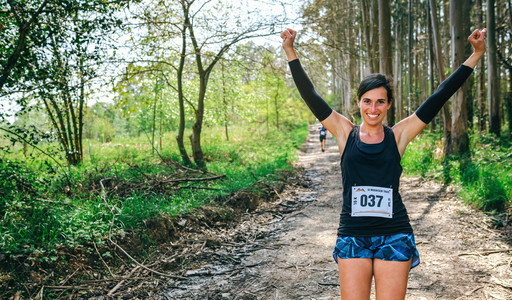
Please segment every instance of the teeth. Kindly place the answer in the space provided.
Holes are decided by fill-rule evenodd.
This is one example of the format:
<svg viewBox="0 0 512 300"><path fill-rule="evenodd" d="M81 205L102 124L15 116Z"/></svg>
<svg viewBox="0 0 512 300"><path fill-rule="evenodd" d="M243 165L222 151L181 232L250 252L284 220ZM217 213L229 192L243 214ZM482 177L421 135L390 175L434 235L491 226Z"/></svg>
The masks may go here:
<svg viewBox="0 0 512 300"><path fill-rule="evenodd" d="M378 115L367 114L369 117L374 118L378 117Z"/></svg>

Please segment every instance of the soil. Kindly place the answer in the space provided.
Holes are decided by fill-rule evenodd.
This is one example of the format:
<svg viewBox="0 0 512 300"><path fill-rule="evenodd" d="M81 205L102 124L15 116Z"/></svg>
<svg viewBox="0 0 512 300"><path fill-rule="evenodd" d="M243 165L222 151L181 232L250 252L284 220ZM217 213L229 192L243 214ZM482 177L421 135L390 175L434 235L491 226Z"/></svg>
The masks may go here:
<svg viewBox="0 0 512 300"><path fill-rule="evenodd" d="M340 158L335 141L328 137L326 152L321 152L317 136L312 126L311 131L297 164L299 178L290 178L293 184L284 189L275 201L264 203L255 211L244 215L237 225L231 228L207 229L202 236L195 236L194 249L190 251L196 259L191 263L182 265L180 272L186 280L170 279L151 295L156 299L339 299L338 269L332 258L341 205L341 177L339 164ZM455 188L419 178L401 178L401 192L413 226L421 261L420 265L411 271L406 299L512 299L512 249L507 220L499 230L494 228L499 222L492 217L470 207L457 198Z"/></svg>

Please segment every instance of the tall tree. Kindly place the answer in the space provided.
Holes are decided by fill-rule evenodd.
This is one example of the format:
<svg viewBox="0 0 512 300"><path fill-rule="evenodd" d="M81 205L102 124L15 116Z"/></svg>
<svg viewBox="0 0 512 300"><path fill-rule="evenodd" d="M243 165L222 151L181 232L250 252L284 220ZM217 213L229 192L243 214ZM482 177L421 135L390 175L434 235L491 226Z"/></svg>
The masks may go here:
<svg viewBox="0 0 512 300"><path fill-rule="evenodd" d="M407 104L407 115L411 115L412 105L412 94L413 70L412 72L413 66L412 58L413 52L412 54L413 48L413 16L412 18L413 10L413 6L412 4L413 0L409 0L408 3L408 13L407 11L408 17L408 39L407 44L408 48L407 55L408 73L407 90L408 103Z"/></svg>
<svg viewBox="0 0 512 300"><path fill-rule="evenodd" d="M485 78L486 72L484 72L484 68L486 64L484 55L478 63L477 72L477 86L476 90L477 106L478 129L482 132L486 130L486 122L485 113L486 111L484 94L485 96ZM476 0L475 4L476 18L476 24L480 29L486 27L483 21L483 17L482 0Z"/></svg>
<svg viewBox="0 0 512 300"><path fill-rule="evenodd" d="M497 60L496 31L495 8L495 0L487 0L487 42L488 64L488 78L487 82L488 90L487 96L488 96L489 131L499 136L501 131L500 114L500 81Z"/></svg>
<svg viewBox="0 0 512 300"><path fill-rule="evenodd" d="M469 152L468 120L467 104L465 84L453 95L452 106L452 122L451 145L452 149L448 153L457 154L463 154ZM468 24L465 24L463 17L464 12L469 11L466 1L450 0L450 24L452 40L452 69L454 70L465 61L466 52L465 47L467 43L466 38Z"/></svg>
<svg viewBox="0 0 512 300"><path fill-rule="evenodd" d="M444 61L442 53L441 39L440 34L438 23L437 11L437 7L435 1L429 0L430 6L431 19L433 35L434 47L434 54L438 73L440 82L443 82L446 78L444 71ZM449 104L447 102L443 107L442 117L444 128L444 150L445 154L450 154L451 146L450 147L451 139L451 118L449 110Z"/></svg>
<svg viewBox="0 0 512 300"><path fill-rule="evenodd" d="M512 41L510 40L512 36L509 29L512 24L512 0L507 0L507 9L504 8L503 11L508 11L508 16L502 16L506 19L500 22L499 30L500 34L505 42L500 42L497 51L498 56L500 61L504 68L508 70L508 92L504 98L505 102L507 119L508 123L508 131L512 134L512 58L506 53L511 53L512 49ZM508 17L508 21L507 23L507 18Z"/></svg>
<svg viewBox="0 0 512 300"><path fill-rule="evenodd" d="M362 28L365 40L366 54L368 58L368 62L370 69L370 73L375 73L379 72L378 38L379 26L378 0L363 0L361 3Z"/></svg>
<svg viewBox="0 0 512 300"><path fill-rule="evenodd" d="M176 73L177 79L177 84L179 107L179 125L178 134L176 138L177 140L179 151L181 155L183 163L187 166L193 165L189 157L184 144L185 116L185 98L183 88L183 74L187 51L187 35L186 31L189 26L190 22L189 14L190 8L193 2L180 1L182 8L184 20L179 26L180 33L181 37L181 51L179 61L179 65Z"/></svg>
<svg viewBox="0 0 512 300"><path fill-rule="evenodd" d="M208 82L211 72L222 57L232 46L243 40L261 36L275 34L273 29L275 25L275 20L271 21L265 20L256 20L232 30L229 29L229 22L235 21L235 24L244 24L245 20L243 16L239 16L238 20L229 19L231 7L223 7L221 2L216 3L219 7L219 13L224 13L223 17L218 19L218 23L212 22L210 13L215 13L216 6L208 6L208 0L193 12L188 11L190 21L187 25L190 39L193 46L196 66L196 72L198 76L199 88L197 95L197 102L195 112L195 121L192 128L193 132L190 138L192 146L194 161L199 168L206 169L206 164L204 160L204 155L201 146L201 136L205 107L204 105ZM192 4L196 0L181 0L188 4ZM206 14L208 7L214 10ZM199 35L196 34L196 29L199 29Z"/></svg>
<svg viewBox="0 0 512 300"><path fill-rule="evenodd" d="M6 44L0 46L3 71L2 92L7 93L24 109L26 105L27 94L42 102L69 164L79 164L82 160L82 144L83 118L87 89L91 81L98 77L98 70L106 56L106 35L119 25L118 18L112 16L112 12L123 7L127 3L123 1L104 2L100 0L86 1L81 0L59 1L37 1L37 10L21 1L10 0L11 12L6 19L9 27L5 34L12 33L17 25L20 33L17 40L15 50Z"/></svg>
<svg viewBox="0 0 512 300"><path fill-rule="evenodd" d="M190 10L195 1L180 1L167 3L163 6L160 0L140 2L132 7L131 12L137 29L132 34L134 41L131 52L138 54L133 59L132 64L141 66L141 68L132 68L126 71L133 72L127 77L136 76L141 73L152 74L152 78L164 78L162 88L177 92L178 108L178 130L176 138L178 149L182 162L186 166L193 166L184 143L187 116L187 108L196 109L190 98L192 88L184 78L190 78L194 75L187 67L191 65L188 35L188 29L190 22Z"/></svg>
<svg viewBox="0 0 512 300"><path fill-rule="evenodd" d="M392 77L393 76L392 51L391 26L391 13L389 0L378 0L379 8L379 45L380 67L380 73L386 74ZM387 114L387 120L388 126L393 126L395 122L395 100L393 103Z"/></svg>

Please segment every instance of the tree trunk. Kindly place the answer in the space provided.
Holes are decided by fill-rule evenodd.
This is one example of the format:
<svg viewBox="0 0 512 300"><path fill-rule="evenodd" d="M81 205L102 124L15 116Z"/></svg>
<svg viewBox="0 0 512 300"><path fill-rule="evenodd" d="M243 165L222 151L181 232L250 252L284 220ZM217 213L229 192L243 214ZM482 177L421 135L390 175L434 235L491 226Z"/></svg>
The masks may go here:
<svg viewBox="0 0 512 300"><path fill-rule="evenodd" d="M157 94L158 92L158 78L157 81L155 85L154 96L153 112L152 123L152 136L151 143L152 153L154 156L155 152L155 142L156 120L156 108L158 100Z"/></svg>
<svg viewBox="0 0 512 300"><path fill-rule="evenodd" d="M432 23L427 19L431 16L430 7L428 3L426 4L427 20L428 43L428 49L429 83L428 82L429 89L429 93L427 94L433 94L434 92L434 55L433 40ZM433 132L435 129L436 119L434 118L430 123L430 128Z"/></svg>
<svg viewBox="0 0 512 300"><path fill-rule="evenodd" d="M464 89L466 97L467 117L467 126L469 129L473 129L474 113L474 100L475 98L473 90L474 88L474 74L472 73L466 81ZM471 34L471 29L474 25L472 23L470 18L470 14L466 13L462 14L463 25L464 45L465 53L465 57L469 57L473 51L471 44L467 41L467 37ZM470 1L463 1L463 8L465 12L473 11L473 3Z"/></svg>
<svg viewBox="0 0 512 300"><path fill-rule="evenodd" d="M182 48L177 73L178 98L179 106L179 125L178 134L176 138L177 140L178 147L182 160L183 164L186 166L192 166L192 163L186 150L184 143L185 117L184 99L183 88L183 74L186 52L186 31L190 23L188 12L189 7L186 6L184 2L182 2L182 5L184 13L184 23L181 29Z"/></svg>
<svg viewBox="0 0 512 300"><path fill-rule="evenodd" d="M407 46L408 44L407 59L408 69L407 73L408 73L407 95L408 99L407 104L407 115L411 115L411 108L412 86L412 52L413 46L412 48L413 38L413 32L412 9L412 1L414 0L409 0L408 5L408 41Z"/></svg>
<svg viewBox="0 0 512 300"><path fill-rule="evenodd" d="M479 62L476 70L477 84L476 89L476 93L478 113L477 117L478 119L478 130L483 133L486 129L486 123L485 114L486 110L484 98L485 93L485 81L486 81L484 69L486 64L485 61L485 56L483 56ZM475 4L475 8L477 20L476 26L479 28L484 28L485 26L483 19L482 4L482 0L476 0Z"/></svg>
<svg viewBox="0 0 512 300"><path fill-rule="evenodd" d="M81 55L80 58L80 93L79 97L78 120L78 137L77 142L78 142L77 146L79 150L79 154L80 160L81 162L83 159L83 146L82 142L83 134L83 119L85 99L85 91L84 66L84 62L83 55Z"/></svg>
<svg viewBox="0 0 512 300"><path fill-rule="evenodd" d="M509 135L512 135L512 64L508 64L509 78L508 77L509 83L509 88L507 100L508 106L508 125ZM512 0L508 0L509 22L509 24L512 24ZM510 45L511 45L509 40L509 54L510 52Z"/></svg>
<svg viewBox="0 0 512 300"><path fill-rule="evenodd" d="M278 80L277 84L276 91L274 98L274 103L276 118L276 128L279 129L279 109L278 100L280 88L280 83Z"/></svg>
<svg viewBox="0 0 512 300"><path fill-rule="evenodd" d="M469 150L469 138L467 130L468 116L466 101L467 102L465 84L453 95L452 106L452 131L451 135L452 141L451 145L452 149L449 153L457 155L461 155L467 153ZM467 5L464 5L462 1L454 0L450 0L450 20L452 48L452 69L454 70L464 62L466 52L465 48L466 40L466 32L465 28L469 25L463 22L463 12L469 11Z"/></svg>
<svg viewBox="0 0 512 300"><path fill-rule="evenodd" d="M224 127L226 139L226 141L229 141L228 121L228 101L226 95L226 89L225 74L224 72L225 68L224 63L221 63L221 67L222 85L222 96L224 107L224 116L223 114L224 120Z"/></svg>
<svg viewBox="0 0 512 300"><path fill-rule="evenodd" d="M363 0L361 4L361 10L363 21L363 32L365 39L365 45L368 58L368 64L370 69L370 73L374 73L379 72L379 64L377 43L378 41L378 5L377 0Z"/></svg>
<svg viewBox="0 0 512 300"><path fill-rule="evenodd" d="M379 39L379 21L378 0L371 0L370 5L370 25L371 23L370 31L370 35L371 39L370 43L372 51L373 72L377 72L380 68L379 54L378 53L379 45L378 47Z"/></svg>
<svg viewBox="0 0 512 300"><path fill-rule="evenodd" d="M507 97L506 96L507 101L507 105L508 123L508 127L509 135L512 134L512 69L508 68L509 74L509 89Z"/></svg>
<svg viewBox="0 0 512 300"><path fill-rule="evenodd" d="M495 0L487 0L487 26L488 34L487 32L488 64L488 96L489 132L500 136L500 116L499 112L500 106L500 81L497 62L496 32L495 17Z"/></svg>
<svg viewBox="0 0 512 300"><path fill-rule="evenodd" d="M400 41L401 31L401 16L398 16L398 20L396 22L396 27L395 50L395 64L394 72L395 76L393 85L395 94L394 95L394 102L396 109L395 115L397 120L403 120L402 107L402 99L400 91L401 89L399 85L401 84L401 49Z"/></svg>
<svg viewBox="0 0 512 300"><path fill-rule="evenodd" d="M201 146L201 138L202 126L204 115L204 100L206 92L208 76L209 74L203 72L199 74L200 78L200 82L197 108L195 112L195 122L193 126L193 133L190 137L192 145L193 156L195 164L202 170L206 170L206 164L204 160L204 155Z"/></svg>
<svg viewBox="0 0 512 300"><path fill-rule="evenodd" d="M380 31L379 39L380 73L388 75L392 77L393 75L392 54L391 23L391 18L390 5L389 0L378 0L379 8L379 33ZM393 126L395 122L395 107L394 103L393 103L387 113L387 126Z"/></svg>
<svg viewBox="0 0 512 300"><path fill-rule="evenodd" d="M444 67L442 51L440 42L440 38L437 15L437 8L435 3L433 0L429 0L430 6L432 28L433 34L434 48L434 52L436 64L439 76L439 81L442 82L446 79L444 72ZM449 155L451 148L450 144L451 142L451 118L450 113L448 107L449 105L447 101L443 107L442 117L444 128L444 151L445 155Z"/></svg>
<svg viewBox="0 0 512 300"><path fill-rule="evenodd" d="M56 76L59 80L59 84L58 88L60 96L61 102L56 101L54 95L48 95L48 99L43 99L53 125L57 130L59 134L62 147L69 165L77 165L82 162L81 147L81 137L79 131L79 123L81 123L82 117L81 115L83 106L83 94L78 97L78 109L77 113L73 104L73 98L69 84L68 78L63 73L65 69L65 65L54 37L50 36L50 41L56 65L58 69Z"/></svg>

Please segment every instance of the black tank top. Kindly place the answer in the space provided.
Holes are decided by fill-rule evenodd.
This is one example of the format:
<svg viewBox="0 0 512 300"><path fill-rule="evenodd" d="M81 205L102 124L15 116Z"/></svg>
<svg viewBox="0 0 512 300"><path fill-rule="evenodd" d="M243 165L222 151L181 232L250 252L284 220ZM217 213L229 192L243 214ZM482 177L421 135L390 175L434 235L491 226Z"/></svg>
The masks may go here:
<svg viewBox="0 0 512 300"><path fill-rule="evenodd" d="M342 181L343 189L343 203L338 232L338 236L374 236L413 232L406 210L399 193L399 182L402 171L400 163L401 159L393 132L391 128L384 126L384 140L377 144L368 144L361 142L359 134L361 126L354 126L349 135L341 160ZM352 208L352 186L366 186L391 188L393 196L393 208L392 218L351 216Z"/></svg>

